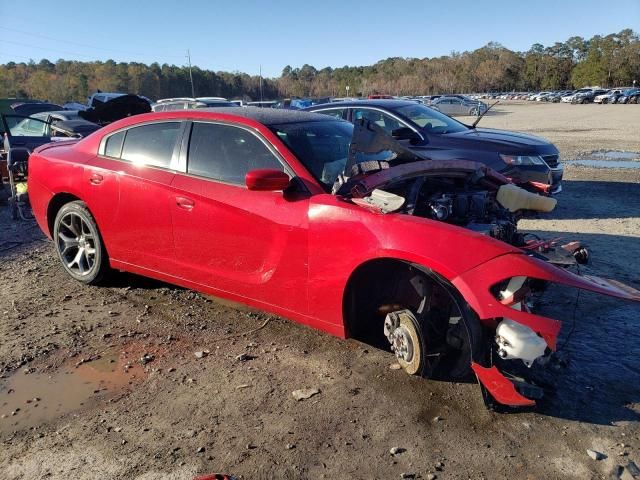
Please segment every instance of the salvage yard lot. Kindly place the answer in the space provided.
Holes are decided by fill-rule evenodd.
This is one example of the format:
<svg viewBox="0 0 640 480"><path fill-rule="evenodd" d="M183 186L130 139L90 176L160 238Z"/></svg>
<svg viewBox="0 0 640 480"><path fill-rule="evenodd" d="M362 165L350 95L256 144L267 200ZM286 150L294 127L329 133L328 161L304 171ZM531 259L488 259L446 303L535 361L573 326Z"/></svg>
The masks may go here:
<svg viewBox="0 0 640 480"><path fill-rule="evenodd" d="M559 390L535 413L499 414L486 411L477 385L424 381L391 368L393 356L354 341L343 341L281 319L229 305L183 289L129 275L117 275L108 287L86 287L70 280L61 269L51 247L33 223L11 223L6 207L0 213L0 342L0 415L0 470L2 479L52 478L185 479L206 473L227 472L246 478L400 478L402 473L440 478L605 478L619 465L640 464L640 366L637 353L640 306L583 292L576 303L575 290L550 291L541 308L550 316L577 322L567 352L567 366L558 370ZM582 239L591 247L593 262L585 272L618 279L640 289L640 170L590 169L568 166L565 175L565 190L554 213L521 222L521 228L543 235ZM640 108L636 105L503 104L496 106L479 125L541 134L558 145L563 160L586 156L594 150L640 150L638 131ZM291 393L299 389L318 389L319 394L297 401ZM586 448L602 452L608 457L597 462L588 457ZM62 395L72 389L79 395Z"/></svg>

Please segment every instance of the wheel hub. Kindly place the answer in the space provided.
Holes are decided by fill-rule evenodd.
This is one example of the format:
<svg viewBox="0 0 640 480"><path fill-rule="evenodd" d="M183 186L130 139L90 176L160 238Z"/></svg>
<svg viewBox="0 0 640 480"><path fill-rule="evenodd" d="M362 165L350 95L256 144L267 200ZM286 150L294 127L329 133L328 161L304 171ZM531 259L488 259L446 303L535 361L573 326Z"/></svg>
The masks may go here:
<svg viewBox="0 0 640 480"><path fill-rule="evenodd" d="M396 357L409 363L413 357L413 353L414 349L412 340L408 331L405 327L398 327L393 331L392 335L391 350L395 352Z"/></svg>
<svg viewBox="0 0 640 480"><path fill-rule="evenodd" d="M422 354L422 348L418 331L418 322L411 311L407 309L390 312L386 317L384 323L384 333L388 340L392 351L393 351L400 365L410 374L415 374L419 372L423 363Z"/></svg>

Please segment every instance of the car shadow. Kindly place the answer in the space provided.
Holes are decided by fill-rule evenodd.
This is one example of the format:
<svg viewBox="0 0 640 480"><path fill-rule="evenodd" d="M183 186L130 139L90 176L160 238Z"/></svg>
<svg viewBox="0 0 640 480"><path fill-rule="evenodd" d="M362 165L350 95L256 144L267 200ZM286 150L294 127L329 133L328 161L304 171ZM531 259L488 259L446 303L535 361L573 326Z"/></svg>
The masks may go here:
<svg viewBox="0 0 640 480"><path fill-rule="evenodd" d="M563 180L563 191L555 197L558 203L554 211L548 214L536 215L541 219L609 219L636 218L640 217L640 182L624 182L593 180Z"/></svg>
<svg viewBox="0 0 640 480"><path fill-rule="evenodd" d="M552 362L550 370L550 385L543 400L538 405L539 413L549 416L596 424L611 425L621 421L640 421L640 359L634 353L640 340L637 321L640 316L640 304L624 301L582 291L578 294L576 289L569 293L566 288L559 288L549 292L539 313L552 318L563 320L563 329L558 342L558 362Z"/></svg>
<svg viewBox="0 0 640 480"><path fill-rule="evenodd" d="M143 276L132 273L119 271L111 271L100 284L101 287L110 288L125 288L147 290L163 289L176 290L186 290L182 287L148 277Z"/></svg>
<svg viewBox="0 0 640 480"><path fill-rule="evenodd" d="M640 303L611 297L554 284L544 294L536 313L563 321L563 326L558 343L558 362L553 362L547 379L552 386L539 404L539 413L550 416L596 424L610 425L620 421L640 421L640 358L637 353L640 342ZM579 268L579 273L615 279L640 290L640 280L638 264L640 257L640 240L639 236L614 235L605 233L577 234L566 232L535 230L536 234L544 238L562 236L568 240L574 238L582 242L590 248L590 264Z"/></svg>

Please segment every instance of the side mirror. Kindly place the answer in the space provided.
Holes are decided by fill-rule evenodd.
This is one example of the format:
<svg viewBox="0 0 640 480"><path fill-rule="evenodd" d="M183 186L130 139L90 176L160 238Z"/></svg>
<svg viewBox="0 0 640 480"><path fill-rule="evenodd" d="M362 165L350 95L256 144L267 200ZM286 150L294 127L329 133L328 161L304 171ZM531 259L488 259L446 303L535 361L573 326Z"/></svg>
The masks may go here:
<svg viewBox="0 0 640 480"><path fill-rule="evenodd" d="M402 127L397 129L396 129L391 132L392 137L397 140L421 140L420 136L412 129L408 127Z"/></svg>
<svg viewBox="0 0 640 480"><path fill-rule="evenodd" d="M284 190L290 185L290 179L288 175L282 171L273 169L257 169L248 172L245 177L245 182L248 189L255 191L279 191Z"/></svg>

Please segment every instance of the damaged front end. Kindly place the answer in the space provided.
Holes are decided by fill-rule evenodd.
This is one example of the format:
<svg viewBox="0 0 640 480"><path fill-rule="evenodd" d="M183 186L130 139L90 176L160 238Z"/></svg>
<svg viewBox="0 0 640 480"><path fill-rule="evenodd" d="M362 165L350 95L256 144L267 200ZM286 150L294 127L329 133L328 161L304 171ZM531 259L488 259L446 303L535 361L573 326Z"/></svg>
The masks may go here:
<svg viewBox="0 0 640 480"><path fill-rule="evenodd" d="M557 200L526 191L514 185L505 177L482 164L466 160L432 161L420 157L374 125L362 123L355 127L353 140L344 174L338 177L333 189L334 193L364 208L385 214L394 212L421 217L458 226L469 230L471 235L484 235L518 248L495 258L448 280L464 300L475 319L463 322L468 330L472 322L479 322L485 332L483 349L475 347L470 359L471 368L482 386L486 401L512 407L533 406L542 395L542 389L519 376L512 375L502 366L517 363L525 373L531 366L547 363L556 351L561 322L534 313L533 297L555 283L629 300L640 301L640 292L615 281L571 273L571 268L589 261L588 251L578 241L564 242L559 238L548 240L517 230L518 219L536 212L551 212ZM428 339L423 339L418 319L407 309L388 313L383 331L402 367L410 373L420 372L416 362L416 353L428 345Z"/></svg>
<svg viewBox="0 0 640 480"><path fill-rule="evenodd" d="M529 302L532 294L553 284L559 284L623 299L640 302L640 292L617 281L576 274L524 253L508 254L495 258L452 279L453 284L486 327L494 333L489 356L473 362L472 367L478 379L492 398L500 404L511 406L532 406L542 395L543 390L521 379L505 376L498 367L507 361L518 360L528 369L536 362L540 364L546 363L557 349L558 335L562 325L560 321L535 314Z"/></svg>

